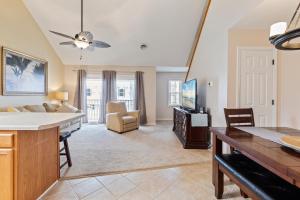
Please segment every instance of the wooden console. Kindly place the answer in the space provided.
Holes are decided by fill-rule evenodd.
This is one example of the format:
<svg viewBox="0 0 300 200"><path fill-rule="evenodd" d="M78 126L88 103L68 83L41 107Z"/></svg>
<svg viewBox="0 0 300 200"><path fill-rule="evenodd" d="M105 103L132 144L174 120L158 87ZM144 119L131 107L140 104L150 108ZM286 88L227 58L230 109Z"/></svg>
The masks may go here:
<svg viewBox="0 0 300 200"><path fill-rule="evenodd" d="M192 114L194 113L191 113L185 110L176 107L173 111L173 130L181 142L183 146L183 148L190 149L207 149L211 147L210 130L209 132L210 120L208 116L208 124L205 126L193 126L192 123Z"/></svg>

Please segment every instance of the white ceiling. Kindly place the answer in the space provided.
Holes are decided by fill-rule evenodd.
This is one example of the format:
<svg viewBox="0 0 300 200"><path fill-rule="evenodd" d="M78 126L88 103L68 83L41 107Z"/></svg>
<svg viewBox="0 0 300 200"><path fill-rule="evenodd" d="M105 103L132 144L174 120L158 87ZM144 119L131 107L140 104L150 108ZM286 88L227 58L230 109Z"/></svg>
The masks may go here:
<svg viewBox="0 0 300 200"><path fill-rule="evenodd" d="M204 0L84 0L84 30L91 31L94 35L94 39L101 40L109 43L112 47L108 49L97 49L93 52L83 52L84 61L80 61L81 50L66 46L59 46L58 43L69 40L52 34L47 31L52 30L73 36L80 31L80 0L23 0L26 6L61 59L64 64L69 65L87 64L88 65L112 65L135 66L185 66L193 42L204 4ZM143 43L147 44L148 48L142 51L139 47Z"/></svg>
<svg viewBox="0 0 300 200"><path fill-rule="evenodd" d="M282 21L289 22L295 10L299 3L299 0L265 0L261 3L247 15L242 18L234 27L235 28L252 28L269 29L270 25L277 22Z"/></svg>

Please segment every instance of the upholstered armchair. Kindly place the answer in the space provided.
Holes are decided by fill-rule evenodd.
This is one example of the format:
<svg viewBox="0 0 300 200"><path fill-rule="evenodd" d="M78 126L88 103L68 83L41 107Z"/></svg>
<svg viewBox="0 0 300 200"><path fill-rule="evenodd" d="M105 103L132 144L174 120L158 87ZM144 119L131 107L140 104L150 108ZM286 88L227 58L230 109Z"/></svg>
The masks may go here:
<svg viewBox="0 0 300 200"><path fill-rule="evenodd" d="M120 133L124 133L125 132L134 130L139 128L139 124L140 112L138 111L134 111L128 112L126 108L126 106L124 102L108 102L107 104L106 125L107 129Z"/></svg>

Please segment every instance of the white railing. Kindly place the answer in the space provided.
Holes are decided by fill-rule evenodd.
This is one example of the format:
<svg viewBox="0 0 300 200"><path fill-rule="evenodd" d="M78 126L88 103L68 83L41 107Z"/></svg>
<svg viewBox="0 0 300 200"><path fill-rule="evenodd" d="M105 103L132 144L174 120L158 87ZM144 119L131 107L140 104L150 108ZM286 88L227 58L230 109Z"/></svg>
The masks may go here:
<svg viewBox="0 0 300 200"><path fill-rule="evenodd" d="M99 119L100 113L100 109L104 108L103 107L102 104L102 100L98 99L88 99L87 102L87 113L89 122L97 122ZM127 99L123 100L119 100L117 101L124 102L125 102L126 106L128 111L133 110L135 109L134 102L134 100L130 100Z"/></svg>

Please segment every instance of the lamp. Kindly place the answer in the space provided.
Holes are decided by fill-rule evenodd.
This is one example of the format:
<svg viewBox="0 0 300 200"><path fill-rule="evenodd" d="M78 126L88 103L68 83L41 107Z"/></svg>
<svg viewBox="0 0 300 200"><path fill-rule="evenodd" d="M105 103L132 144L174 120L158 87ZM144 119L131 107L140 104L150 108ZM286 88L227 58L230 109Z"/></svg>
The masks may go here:
<svg viewBox="0 0 300 200"><path fill-rule="evenodd" d="M289 24L288 26L286 22L279 22L272 25L270 29L270 35L269 39L271 43L275 46L275 48L282 50L300 50L300 22L299 24L300 14L299 10L300 8L300 3L299 3Z"/></svg>
<svg viewBox="0 0 300 200"><path fill-rule="evenodd" d="M55 93L55 97L56 99L61 101L62 104L65 103L63 102L68 100L68 92L64 91L59 91Z"/></svg>

